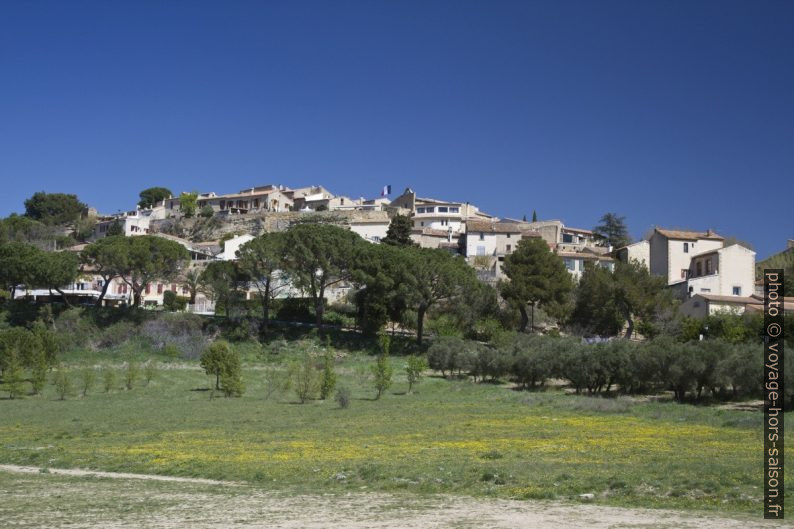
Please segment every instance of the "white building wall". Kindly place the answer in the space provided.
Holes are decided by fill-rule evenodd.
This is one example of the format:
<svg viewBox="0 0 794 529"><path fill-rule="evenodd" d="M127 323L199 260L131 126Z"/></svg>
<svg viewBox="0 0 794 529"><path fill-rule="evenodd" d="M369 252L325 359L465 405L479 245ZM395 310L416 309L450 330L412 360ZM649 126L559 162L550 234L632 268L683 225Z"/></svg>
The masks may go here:
<svg viewBox="0 0 794 529"><path fill-rule="evenodd" d="M387 233L390 222L386 221L379 223L356 223L354 220L350 225L350 229L369 242L376 243L385 238Z"/></svg>
<svg viewBox="0 0 794 529"><path fill-rule="evenodd" d="M473 257L479 255L494 256L497 249L497 237L495 233L479 232L470 232L466 234L466 257Z"/></svg>
<svg viewBox="0 0 794 529"><path fill-rule="evenodd" d="M755 289L755 252L737 244L719 250L719 264L720 290L719 294L724 295L735 295L732 288L739 287L740 289L739 296L749 296L753 294Z"/></svg>

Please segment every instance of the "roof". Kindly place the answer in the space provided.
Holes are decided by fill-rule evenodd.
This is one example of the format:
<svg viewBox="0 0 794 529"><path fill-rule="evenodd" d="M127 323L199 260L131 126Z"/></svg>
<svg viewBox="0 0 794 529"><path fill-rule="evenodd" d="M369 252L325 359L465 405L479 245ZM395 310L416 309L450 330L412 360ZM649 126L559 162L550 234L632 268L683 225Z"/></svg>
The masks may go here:
<svg viewBox="0 0 794 529"><path fill-rule="evenodd" d="M445 238L451 233L447 230L442 230L430 228L415 228L411 230L411 233L415 235L425 235L443 237ZM452 232L452 237L455 238L461 235L457 232Z"/></svg>
<svg viewBox="0 0 794 529"><path fill-rule="evenodd" d="M466 222L467 231L476 232L503 233L522 233L522 228L515 223L507 222L495 222L484 220L473 219Z"/></svg>
<svg viewBox="0 0 794 529"><path fill-rule="evenodd" d="M415 203L420 202L427 204L441 204L460 205L464 204L461 202L455 202L440 200L431 198L427 198L415 197Z"/></svg>
<svg viewBox="0 0 794 529"><path fill-rule="evenodd" d="M759 304L759 299L749 296L745 297L739 296L721 295L702 293L698 293L694 294L701 297L709 301L722 302L726 302L746 304Z"/></svg>
<svg viewBox="0 0 794 529"><path fill-rule="evenodd" d="M592 253L593 252L571 252L561 251L556 254L564 258L577 258L593 260L606 261L613 261L614 259L608 255Z"/></svg>
<svg viewBox="0 0 794 529"><path fill-rule="evenodd" d="M565 227L563 225L562 231L568 231L580 233L589 234L593 235L594 233L593 231L584 229L577 228Z"/></svg>
<svg viewBox="0 0 794 529"><path fill-rule="evenodd" d="M724 240L724 238L711 230L707 230L706 232L702 232L683 230L671 230L659 228L655 228L655 231L669 239L694 240L704 239L713 240Z"/></svg>

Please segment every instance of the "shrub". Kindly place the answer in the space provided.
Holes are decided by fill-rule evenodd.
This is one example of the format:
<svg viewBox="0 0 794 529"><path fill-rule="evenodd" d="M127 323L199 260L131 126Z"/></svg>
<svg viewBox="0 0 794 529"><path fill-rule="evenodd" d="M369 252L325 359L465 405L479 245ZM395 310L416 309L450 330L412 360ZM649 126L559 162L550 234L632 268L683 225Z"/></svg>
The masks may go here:
<svg viewBox="0 0 794 529"><path fill-rule="evenodd" d="M89 391L93 388L96 378L96 370L92 367L84 367L81 371L81 377L80 384L82 392L82 396L85 397Z"/></svg>
<svg viewBox="0 0 794 529"><path fill-rule="evenodd" d="M556 369L554 352L548 339L521 334L516 336L511 346L512 351L510 369L516 383L525 389L543 385L547 379L553 375Z"/></svg>
<svg viewBox="0 0 794 529"><path fill-rule="evenodd" d="M417 383L421 380L423 372L428 368L427 360L423 357L411 354L407 359L405 367L407 379L409 384L408 393L411 393L413 385Z"/></svg>
<svg viewBox="0 0 794 529"><path fill-rule="evenodd" d="M377 391L376 399L379 399L385 390L391 386L393 369L389 361L388 347L385 352L378 356L376 363L372 366L372 370L374 378L374 384Z"/></svg>
<svg viewBox="0 0 794 529"><path fill-rule="evenodd" d="M290 375L291 385L297 397L302 404L309 400L316 398L320 385L320 377L309 354L305 353L301 361L290 365Z"/></svg>
<svg viewBox="0 0 794 529"><path fill-rule="evenodd" d="M156 361L150 359L144 366L144 376L145 384L148 386L151 381L157 376L157 372L158 368Z"/></svg>
<svg viewBox="0 0 794 529"><path fill-rule="evenodd" d="M139 376L140 372L139 366L137 362L131 361L127 361L124 373L124 378L125 386L127 390L132 390Z"/></svg>
<svg viewBox="0 0 794 529"><path fill-rule="evenodd" d="M48 365L44 352L40 351L37 355L33 365L31 368L31 377L30 381L34 394L40 394L46 383L47 377Z"/></svg>
<svg viewBox="0 0 794 529"><path fill-rule="evenodd" d="M331 394L336 386L337 376L333 369L334 358L332 353L329 350L324 354L322 378L320 388L320 398L325 401Z"/></svg>
<svg viewBox="0 0 794 529"><path fill-rule="evenodd" d="M458 337L440 337L435 340L429 348L427 355L429 367L433 369L441 372L442 376L446 377L448 373L452 374L461 365L457 357L463 351L468 348L468 344L462 339Z"/></svg>
<svg viewBox="0 0 794 529"><path fill-rule="evenodd" d="M337 389L334 398L340 408L345 409L349 408L351 401L351 391L346 387L342 386Z"/></svg>
<svg viewBox="0 0 794 529"><path fill-rule="evenodd" d="M189 300L189 298L179 296L174 292L170 290L166 290L163 295L163 306L165 310L173 312L179 312L184 311Z"/></svg>
<svg viewBox="0 0 794 529"><path fill-rule="evenodd" d="M223 390L227 396L238 396L242 394L243 387L241 376L241 362L239 353L225 340L216 340L201 354L200 364L207 374L211 376L215 376L215 384L214 388Z"/></svg>
<svg viewBox="0 0 794 529"><path fill-rule="evenodd" d="M4 370L3 371L3 377L5 388L8 393L10 399L15 399L23 394L23 371L17 356L14 355L7 358Z"/></svg>
<svg viewBox="0 0 794 529"><path fill-rule="evenodd" d="M110 366L106 365L102 367L102 378L104 391L107 393L111 391L115 387L116 381L116 371Z"/></svg>
<svg viewBox="0 0 794 529"><path fill-rule="evenodd" d="M181 313L161 313L155 318L143 323L140 331L142 336L145 336L153 348L161 350L170 356L181 356L186 359L196 359L209 343L202 331L204 321L200 315ZM180 351L175 355L173 354L175 350Z"/></svg>
<svg viewBox="0 0 794 529"><path fill-rule="evenodd" d="M268 365L263 369L263 376L265 395L265 399L269 399L274 393L286 391L290 389L290 381L289 376L285 376L285 373L276 366Z"/></svg>
<svg viewBox="0 0 794 529"><path fill-rule="evenodd" d="M65 400L67 396L71 394L72 390L71 380L66 369L60 367L56 369L53 377L53 381L59 400Z"/></svg>

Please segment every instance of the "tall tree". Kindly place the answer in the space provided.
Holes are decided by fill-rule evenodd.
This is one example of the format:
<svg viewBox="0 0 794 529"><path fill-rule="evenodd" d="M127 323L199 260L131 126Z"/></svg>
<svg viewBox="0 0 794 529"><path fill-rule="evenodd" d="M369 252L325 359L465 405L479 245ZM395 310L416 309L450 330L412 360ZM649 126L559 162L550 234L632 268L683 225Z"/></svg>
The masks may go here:
<svg viewBox="0 0 794 529"><path fill-rule="evenodd" d="M626 325L626 338L630 338L634 330L636 316L645 321L649 321L659 312L671 307L673 303L670 290L666 288L666 282L663 277L650 275L645 265L637 260L633 260L629 263L617 262L614 274L614 293L615 305L622 315Z"/></svg>
<svg viewBox="0 0 794 529"><path fill-rule="evenodd" d="M356 234L346 229L331 225L315 223L296 224L285 232L284 248L285 270L292 279L293 285L309 295L315 305L316 323L322 332L322 328L326 290L330 287L351 280L357 255L366 243Z"/></svg>
<svg viewBox="0 0 794 529"><path fill-rule="evenodd" d="M287 286L288 282L283 270L284 238L283 233L266 233L244 244L237 252L239 270L257 291L261 300L263 313L262 332L267 332L268 328L270 307L271 300L283 289Z"/></svg>
<svg viewBox="0 0 794 529"><path fill-rule="evenodd" d="M405 274L403 285L407 294L408 306L414 308L417 313L417 344L422 344L425 315L430 308L439 303L450 301L461 295L476 282L475 271L461 258L452 256L449 252L437 249L417 248L405 248L404 253L404 263Z"/></svg>
<svg viewBox="0 0 794 529"><path fill-rule="evenodd" d="M625 223L625 216L620 216L615 213L608 213L603 214L600 220L600 224L593 229L594 233L603 237L607 244L616 249L625 246L631 242L627 227Z"/></svg>
<svg viewBox="0 0 794 529"><path fill-rule="evenodd" d="M52 290L54 290L59 293L66 304L71 307L71 303L62 289L75 282L79 275L79 260L78 255L70 251L61 251L57 252L40 252L34 267L34 285Z"/></svg>
<svg viewBox="0 0 794 529"><path fill-rule="evenodd" d="M151 235L114 238L116 242L114 260L114 266L122 280L130 286L133 294L133 305L139 307L142 301L142 293L146 285L158 280L168 281L176 278L182 268L187 262L189 258L188 252L181 244L164 238Z"/></svg>
<svg viewBox="0 0 794 529"><path fill-rule="evenodd" d="M199 279L203 289L216 303L220 303L224 309L225 317L229 317L232 309L238 298L240 288L243 279L239 271L235 262L229 261L215 261L210 263L202 272Z"/></svg>
<svg viewBox="0 0 794 529"><path fill-rule="evenodd" d="M532 220L532 222L537 222L538 220L538 219L537 215L536 210L533 209Z"/></svg>
<svg viewBox="0 0 794 529"><path fill-rule="evenodd" d="M360 253L355 265L354 276L355 282L363 287L356 292L354 299L357 307L357 315L359 323L364 333L371 335L377 334L388 320L399 321L405 308L404 275L405 268L404 264L405 260L403 248L398 246L382 245L369 245Z"/></svg>
<svg viewBox="0 0 794 529"><path fill-rule="evenodd" d="M570 321L583 330L604 336L613 336L619 333L624 321L615 303L615 283L613 274L606 268L588 263L576 287L575 294L575 305Z"/></svg>
<svg viewBox="0 0 794 529"><path fill-rule="evenodd" d="M110 237L117 236L121 236L125 235L123 225L118 219L110 225L107 230L106 236Z"/></svg>
<svg viewBox="0 0 794 529"><path fill-rule="evenodd" d="M198 193L194 192L186 193L184 192L180 194L180 209L183 214L186 218L190 218L195 216L197 208L197 203Z"/></svg>
<svg viewBox="0 0 794 529"><path fill-rule="evenodd" d="M80 259L82 266L81 271L87 274L89 273L99 275L102 279L102 289L99 296L96 301L96 306L101 306L111 282L115 278L119 276L121 268L118 253L125 253L126 250L124 238L120 236L108 236L86 246L80 254Z"/></svg>
<svg viewBox="0 0 794 529"><path fill-rule="evenodd" d="M155 206L158 203L173 196L172 191L164 187L152 187L144 190L139 193L140 200L137 205L141 208L147 208Z"/></svg>
<svg viewBox="0 0 794 529"><path fill-rule="evenodd" d="M36 278L36 265L38 260L41 255L41 250L31 245L20 242L11 242L4 244L0 244L0 281L5 289L9 291L13 300L14 294L18 285L33 286Z"/></svg>
<svg viewBox="0 0 794 529"><path fill-rule="evenodd" d="M398 214L393 217L387 230L387 235L381 242L388 245L399 246L414 246L416 245L410 236L413 227L413 223L410 217L406 215L400 215Z"/></svg>
<svg viewBox="0 0 794 529"><path fill-rule="evenodd" d="M540 238L532 238L519 241L515 252L505 258L503 270L509 281L500 283L500 290L503 298L517 307L521 314L521 331L526 330L527 324L534 330L534 310L536 306L564 304L573 286L571 277L561 259L550 250L546 242ZM526 309L528 304L531 309L531 321Z"/></svg>
<svg viewBox="0 0 794 529"><path fill-rule="evenodd" d="M30 218L38 220L47 225L58 225L70 223L75 221L79 218L86 206L78 200L77 196L73 194L56 193L36 192L33 196L27 199L24 204L26 211L25 215Z"/></svg>

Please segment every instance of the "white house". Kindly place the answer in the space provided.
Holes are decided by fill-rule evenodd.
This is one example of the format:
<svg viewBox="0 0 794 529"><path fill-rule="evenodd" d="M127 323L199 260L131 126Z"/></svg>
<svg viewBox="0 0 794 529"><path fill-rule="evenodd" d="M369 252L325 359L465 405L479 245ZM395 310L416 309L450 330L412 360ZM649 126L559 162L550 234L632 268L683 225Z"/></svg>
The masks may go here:
<svg viewBox="0 0 794 529"><path fill-rule="evenodd" d="M666 277L668 285L680 282L687 279L689 272L692 256L696 254L722 248L724 244L724 238L712 231L701 232L655 228L653 234L649 240L650 274Z"/></svg>
<svg viewBox="0 0 794 529"><path fill-rule="evenodd" d="M650 263L650 242L647 240L643 240L623 247L616 250L616 256L618 260L628 263L632 261L636 261L644 264L647 269Z"/></svg>

